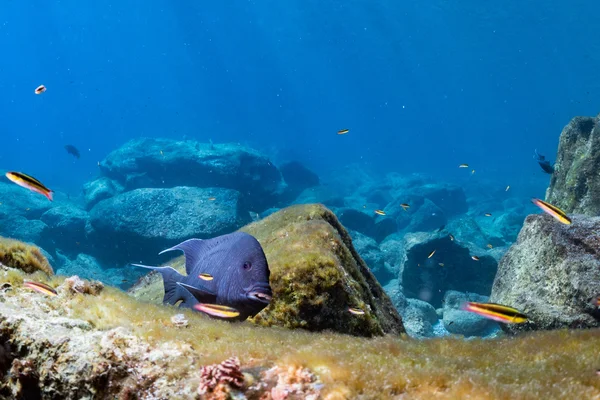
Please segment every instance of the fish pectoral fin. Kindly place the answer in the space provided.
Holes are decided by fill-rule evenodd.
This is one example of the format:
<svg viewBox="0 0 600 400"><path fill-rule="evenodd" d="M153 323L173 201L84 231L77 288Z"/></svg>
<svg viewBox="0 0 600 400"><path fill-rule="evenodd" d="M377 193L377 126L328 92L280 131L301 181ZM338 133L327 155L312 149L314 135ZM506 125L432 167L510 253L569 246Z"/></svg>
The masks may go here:
<svg viewBox="0 0 600 400"><path fill-rule="evenodd" d="M199 287L188 285L184 283L178 282L179 287L180 286L189 292L201 303L216 303L216 299L217 297L216 293L208 289L203 287Z"/></svg>
<svg viewBox="0 0 600 400"><path fill-rule="evenodd" d="M186 273L189 275L194 267L198 262L202 256L205 251L206 245L207 240L197 239L190 239L170 248L164 250L159 253L159 255L169 251L180 250L184 253L185 258L186 262Z"/></svg>
<svg viewBox="0 0 600 400"><path fill-rule="evenodd" d="M140 264L131 264L131 265L148 269L152 269L162 274L165 294L163 299L163 303L173 305L183 298L178 290L179 286L176 285L181 281L186 278L178 272L176 270L169 266L162 267L148 266Z"/></svg>

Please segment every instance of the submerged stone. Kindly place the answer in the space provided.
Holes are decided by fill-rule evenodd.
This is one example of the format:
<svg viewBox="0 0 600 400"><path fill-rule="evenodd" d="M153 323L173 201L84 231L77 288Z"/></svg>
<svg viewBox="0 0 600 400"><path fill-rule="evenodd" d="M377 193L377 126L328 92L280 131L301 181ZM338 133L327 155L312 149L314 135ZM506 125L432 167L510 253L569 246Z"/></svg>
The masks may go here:
<svg viewBox="0 0 600 400"><path fill-rule="evenodd" d="M600 115L596 117L574 117L561 133L555 168L550 185L546 193L546 201L562 209L566 212L595 216L600 214L600 162Z"/></svg>
<svg viewBox="0 0 600 400"><path fill-rule="evenodd" d="M567 328L587 328L600 326L600 309L591 302L600 294L600 240L598 236L600 229L600 217L572 216L572 225L561 224L548 215L539 214L528 216L515 244L508 251L500 262L491 295L490 301L516 308L530 318L530 322L522 324L502 324L503 330L510 331Z"/></svg>
<svg viewBox="0 0 600 400"><path fill-rule="evenodd" d="M267 257L271 273L270 282L273 292L273 299L270 305L254 318L254 323L265 326L281 326L292 329L301 328L313 331L329 330L363 336L381 335L386 333L397 334L404 332L401 319L388 297L367 266L353 247L350 237L332 212L321 205L303 205L286 208L264 219L246 226L242 230L255 236L261 244ZM162 299L163 287L161 278L157 276L130 290L133 296L145 299ZM351 307L364 310L364 315L354 315L347 310ZM182 257L169 264L182 270Z"/></svg>
<svg viewBox="0 0 600 400"><path fill-rule="evenodd" d="M124 262L144 260L167 248L190 238L208 238L231 232L250 220L250 216L241 204L239 193L235 190L218 188L175 187L168 189L136 189L99 202L90 212L90 223L92 230L88 234L95 243L95 248L89 253L101 259Z"/></svg>
<svg viewBox="0 0 600 400"><path fill-rule="evenodd" d="M434 233L418 232L405 235L403 252L400 273L402 287L406 296L426 301L436 307L441 305L443 294L448 290L455 290L463 292L490 293L493 280L496 273L497 265L493 252L456 240L451 240L449 234L442 232ZM474 260L471 256L477 256L479 260Z"/></svg>
<svg viewBox="0 0 600 400"><path fill-rule="evenodd" d="M138 138L130 141L108 155L100 164L100 170L103 176L115 180L127 190L150 187L155 188L171 188L180 186L213 187L232 189L241 193L250 209L260 211L275 204L284 185L280 172L265 156L256 151L237 144L222 144L202 143L190 140L182 141L160 138Z"/></svg>

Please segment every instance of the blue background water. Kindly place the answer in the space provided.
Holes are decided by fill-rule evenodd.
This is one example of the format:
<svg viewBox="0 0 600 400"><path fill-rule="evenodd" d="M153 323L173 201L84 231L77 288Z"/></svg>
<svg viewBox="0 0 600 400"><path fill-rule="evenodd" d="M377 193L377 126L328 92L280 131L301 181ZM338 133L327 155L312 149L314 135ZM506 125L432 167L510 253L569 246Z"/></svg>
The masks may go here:
<svg viewBox="0 0 600 400"><path fill-rule="evenodd" d="M146 136L241 142L303 161L319 172L359 161L378 171L427 172L446 179L466 176L455 165L466 161L478 171L474 177L488 177L539 195L549 180L531 158L535 147L553 161L561 129L574 115L596 115L600 110L600 48L597 23L600 7L598 1L574 0L568 2L402 1L352 1L280 0L215 2L167 1L7 1L0 2L0 129L2 140L0 167L30 173L55 190L78 191L83 183L97 175L97 161L130 138ZM65 153L64 144L75 144L83 154L78 162ZM39 97L32 92L41 83L49 90ZM342 127L352 130L346 136L335 135Z"/></svg>

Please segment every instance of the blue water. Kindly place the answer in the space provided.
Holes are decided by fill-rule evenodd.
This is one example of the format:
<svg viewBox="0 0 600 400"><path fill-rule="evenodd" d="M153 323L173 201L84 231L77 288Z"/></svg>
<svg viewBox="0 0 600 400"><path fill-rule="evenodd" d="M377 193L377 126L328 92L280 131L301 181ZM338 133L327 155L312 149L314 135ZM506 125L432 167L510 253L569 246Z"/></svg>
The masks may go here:
<svg viewBox="0 0 600 400"><path fill-rule="evenodd" d="M83 183L97 176L97 161L132 137L147 136L245 143L283 159L296 158L321 173L351 163L360 163L379 172L425 172L444 179L462 179L456 165L465 161L478 171L476 176L506 182L528 194L542 195L548 179L531 158L535 147L553 161L561 129L575 115L596 115L600 110L600 46L597 19L600 2L589 0L563 2L483 1L351 1L281 0L209 2L199 1L8 1L0 2L0 130L1 134L0 167L30 173L54 189L77 193ZM83 157L77 162L62 149L66 143L79 147ZM32 92L41 83L49 89L39 97ZM335 135L342 127L351 129L347 136Z"/></svg>

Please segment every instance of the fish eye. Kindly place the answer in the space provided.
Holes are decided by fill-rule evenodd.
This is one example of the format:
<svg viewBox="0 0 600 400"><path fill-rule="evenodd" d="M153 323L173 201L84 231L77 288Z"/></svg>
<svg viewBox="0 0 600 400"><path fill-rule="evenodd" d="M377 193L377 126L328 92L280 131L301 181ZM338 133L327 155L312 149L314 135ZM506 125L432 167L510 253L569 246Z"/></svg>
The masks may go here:
<svg viewBox="0 0 600 400"><path fill-rule="evenodd" d="M249 270L253 267L252 266L251 262L247 261L243 264L243 269L245 270Z"/></svg>

